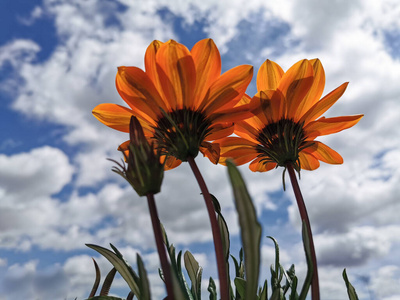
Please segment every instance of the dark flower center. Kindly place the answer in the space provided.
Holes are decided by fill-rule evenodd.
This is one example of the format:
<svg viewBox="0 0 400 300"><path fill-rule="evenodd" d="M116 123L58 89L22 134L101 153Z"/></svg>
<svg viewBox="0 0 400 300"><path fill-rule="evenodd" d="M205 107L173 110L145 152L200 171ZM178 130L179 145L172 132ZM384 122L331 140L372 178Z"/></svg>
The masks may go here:
<svg viewBox="0 0 400 300"><path fill-rule="evenodd" d="M154 129L155 131L154 137L156 140L158 145L166 154L171 155L183 161L187 161L187 157L196 157L199 151L199 147L208 133L211 122L206 118L202 112L190 110L191 109L182 109L166 113L165 113L163 117L158 120L157 125Z"/></svg>
<svg viewBox="0 0 400 300"><path fill-rule="evenodd" d="M300 170L299 159L299 152L304 149L304 146L306 138L303 128L303 124L297 123L290 119L282 119L277 122L268 124L260 131L257 139L260 143L257 148L259 155L265 163L272 162L276 163L280 166L284 166L290 161L296 169Z"/></svg>

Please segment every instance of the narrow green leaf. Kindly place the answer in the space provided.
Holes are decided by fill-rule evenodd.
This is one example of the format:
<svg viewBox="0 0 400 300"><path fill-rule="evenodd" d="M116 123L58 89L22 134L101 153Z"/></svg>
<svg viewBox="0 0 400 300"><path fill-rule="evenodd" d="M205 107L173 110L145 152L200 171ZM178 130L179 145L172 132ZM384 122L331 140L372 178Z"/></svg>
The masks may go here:
<svg viewBox="0 0 400 300"><path fill-rule="evenodd" d="M104 281L102 288L100 292L100 296L107 296L110 290L110 288L111 286L116 273L116 271L115 267L111 269L111 270L107 275Z"/></svg>
<svg viewBox="0 0 400 300"><path fill-rule="evenodd" d="M137 297L139 299L141 299L141 296L138 284L138 277L129 264L125 261L120 253L117 254L103 247L91 244L85 244L90 248L96 251L105 257L116 269L124 279L127 283L131 290Z"/></svg>
<svg viewBox="0 0 400 300"><path fill-rule="evenodd" d="M236 288L236 290L241 298L242 299L247 299L245 298L246 294L246 280L238 277L234 279L234 283Z"/></svg>
<svg viewBox="0 0 400 300"><path fill-rule="evenodd" d="M199 279L198 281L199 276L198 278L199 272L201 275L202 269L192 254L188 251L187 250L184 254L184 262L187 272L192 284L191 289L194 299L199 300L201 297L201 277L199 282Z"/></svg>
<svg viewBox="0 0 400 300"><path fill-rule="evenodd" d="M139 285L141 293L141 300L151 300L150 286L147 275L147 272L144 266L144 264L139 254L137 254L137 262L139 275L140 281L140 285Z"/></svg>
<svg viewBox="0 0 400 300"><path fill-rule="evenodd" d="M289 297L289 300L298 300L297 288L298 280L296 276L294 276L293 278L292 276L291 293Z"/></svg>
<svg viewBox="0 0 400 300"><path fill-rule="evenodd" d="M217 300L216 284L215 283L211 276L210 278L209 281L208 289L207 289L209 292L210 293L209 298L211 300Z"/></svg>
<svg viewBox="0 0 400 300"><path fill-rule="evenodd" d="M235 198L235 203L239 218L239 222L241 230L241 237L244 250L246 280L247 282L245 299L255 299L257 294L260 260L261 227L258 221L255 209L242 177L236 166L231 161L227 161L228 171L232 186Z"/></svg>
<svg viewBox="0 0 400 300"><path fill-rule="evenodd" d="M124 299L116 297L108 296L98 296L94 297L86 299L87 300L124 300Z"/></svg>
<svg viewBox="0 0 400 300"><path fill-rule="evenodd" d="M355 289L352 285L348 279L346 271L346 269L344 269L342 275L346 285L348 296L349 296L349 300L358 300L358 297Z"/></svg>
<svg viewBox="0 0 400 300"><path fill-rule="evenodd" d="M270 300L282 300L286 299L284 297L283 290L280 288L279 288L275 290L271 296Z"/></svg>
<svg viewBox="0 0 400 300"><path fill-rule="evenodd" d="M92 288L91 292L89 296L89 298L94 297L98 288L100 281L101 277L101 273L99 268L97 262L92 258L95 268L96 275L94 284Z"/></svg>
<svg viewBox="0 0 400 300"><path fill-rule="evenodd" d="M268 300L268 283L266 279L264 282L264 284L260 294L259 295L259 300Z"/></svg>
<svg viewBox="0 0 400 300"><path fill-rule="evenodd" d="M310 240L308 235L307 226L305 222L303 220L302 229L302 235L303 245L305 252L307 264L307 272L305 280L298 299L301 300L305 300L311 284L313 275L313 268L314 268L312 260L310 244Z"/></svg>

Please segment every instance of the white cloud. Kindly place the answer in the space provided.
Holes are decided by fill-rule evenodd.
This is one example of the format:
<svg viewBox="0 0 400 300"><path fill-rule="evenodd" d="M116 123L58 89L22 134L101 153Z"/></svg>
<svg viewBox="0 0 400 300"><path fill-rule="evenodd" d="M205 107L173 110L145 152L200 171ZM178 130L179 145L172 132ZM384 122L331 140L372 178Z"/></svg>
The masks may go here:
<svg viewBox="0 0 400 300"><path fill-rule="evenodd" d="M0 168L2 207L2 247L28 251L34 245L47 249L70 250L84 247L85 241L104 245L110 242L123 242L145 250L155 248L146 200L137 198L130 187L104 183L111 178L118 182L106 157L120 159L115 147L127 138L126 134L118 133L98 123L91 114L92 107L104 102L123 104L114 87L115 68L120 65L143 66L144 50L153 39L179 38L172 21L163 21L157 11L162 8L168 9L188 26L198 20L205 20L205 33L215 39L226 59L258 62L267 58L258 53L271 53L285 69L301 58L320 58L326 70L327 82L326 93L346 81L352 82L342 99L328 112L329 116L365 113L364 119L354 128L334 136L322 139L344 156L344 166L324 166L312 173L303 172L301 183L322 261L321 285L330 296L345 289L338 268L322 265L380 262L386 254L393 253L398 229L397 202L399 175L398 167L399 145L397 125L400 110L398 102L400 69L398 60L392 58L385 44L384 33L399 28L399 9L394 0L353 2L309 0L305 3L286 1L275 2L245 1L136 1L134 6L130 1L121 2L127 6L118 10L116 4L106 4L100 1L61 1L45 0L42 8L35 8L31 15L33 20L45 14L54 18L60 42L47 61L39 63L33 62L40 48L34 41L16 40L0 47L0 67L9 62L15 68L16 80L3 83L1 88L18 93L12 107L32 118L43 119L65 126L68 130L62 137L68 144L81 147L81 151L69 159L59 150L47 147L12 156L0 155ZM210 242L211 234L207 213L198 187L187 164L166 173L162 193L156 196L160 217L168 232L171 242L187 246L194 242ZM272 194L281 190L281 170L273 170L267 174L251 173L245 165L241 170L259 213L279 209L279 204ZM232 235L239 231L226 169L220 166L211 166L205 158L197 157L198 162L210 190L220 201ZM83 269L87 256L71 258L63 267L54 267L48 274L58 274L60 278L73 278L73 286L91 282L89 272ZM278 22L288 30L278 45L269 36L265 37L265 45L255 43L265 31L254 31L258 19ZM38 294L32 278L37 276L37 263L30 262L12 267L20 272L19 280L28 280L26 295ZM282 249L284 263L299 262L299 272L305 271L301 263L303 251L300 247L290 250ZM293 205L289 207L290 224L282 224L286 236L294 237L288 225L299 228L297 208ZM76 175L71 194L63 203L53 197L71 180L74 170ZM381 278L395 278L397 269L381 267ZM238 36L247 36L249 40L231 49L228 45ZM100 184L101 190L91 193L80 194L80 187L96 187ZM263 260L270 260L273 248L264 245ZM337 251L341 251L343 260L331 261ZM282 199L293 198L288 182L288 188ZM390 290L380 296L389 299L395 292ZM253 26L241 27L244 21L250 22ZM374 290L381 283L374 280ZM283 246L290 246L290 242L282 241ZM253 43L259 48L254 54Z"/></svg>

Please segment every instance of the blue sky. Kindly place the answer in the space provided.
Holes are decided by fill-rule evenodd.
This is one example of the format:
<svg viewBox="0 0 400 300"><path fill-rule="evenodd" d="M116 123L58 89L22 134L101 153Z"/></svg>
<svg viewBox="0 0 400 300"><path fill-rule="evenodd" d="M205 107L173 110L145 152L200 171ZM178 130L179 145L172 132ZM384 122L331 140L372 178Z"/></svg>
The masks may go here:
<svg viewBox="0 0 400 300"><path fill-rule="evenodd" d="M154 299L160 299L164 291L157 274L157 260L146 203L109 169L113 166L106 158L120 159L115 147L128 137L101 124L90 114L95 105L105 102L123 104L115 89L114 82L117 67L122 65L143 67L144 50L153 39L164 41L172 38L191 48L199 39L212 37L221 52L223 72L240 64L252 64L256 73L260 64L267 58L279 63L285 70L300 59L319 57L327 73L324 95L346 81L351 83L339 102L326 113L327 117L362 113L366 116L352 129L321 139L343 156L345 163L340 166L323 165L314 172L302 172L301 185L315 235L323 299L347 299L341 272L345 266L362 299L399 299L400 253L399 183L400 179L400 138L398 130L400 115L400 55L398 49L400 33L400 10L395 0L361 0L349 2L308 0L302 1L216 0L194 1L156 0L152 1L60 0L26 1L2 0L0 12L0 300L33 298L44 300L86 298L94 278L91 256L95 257L106 274L110 264L84 245L90 243L106 246L111 242L135 265L135 253L141 252L150 274ZM202 198L187 164L166 173L161 195L156 196L161 218L176 248L191 251L205 269L204 278L215 274L215 262L207 216ZM281 170L254 174L244 165L241 170L247 182L263 226L263 236L273 235L280 243L282 263L288 268L294 262L300 277L304 274L305 264L301 246L299 217L291 190L282 191ZM239 247L237 219L225 167L209 165L208 160L200 156L196 158L211 192L219 198L232 235L232 253L237 254ZM273 261L272 242L263 238L261 278L269 277L268 268ZM124 298L127 294L126 284L118 277L111 292ZM255 93L255 74L247 92L251 95ZM360 276L366 276L368 283L363 282Z"/></svg>

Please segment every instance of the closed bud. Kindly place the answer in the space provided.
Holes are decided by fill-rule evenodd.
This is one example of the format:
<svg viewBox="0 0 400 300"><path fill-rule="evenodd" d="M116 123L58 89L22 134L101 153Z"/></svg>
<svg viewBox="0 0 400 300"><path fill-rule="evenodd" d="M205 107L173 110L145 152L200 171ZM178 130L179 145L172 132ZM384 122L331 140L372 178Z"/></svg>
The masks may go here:
<svg viewBox="0 0 400 300"><path fill-rule="evenodd" d="M148 194L155 194L159 192L162 184L164 171L164 164L160 162L161 151L154 146L154 143L150 143L145 136L141 125L136 117L132 116L130 122L130 143L127 152L123 152L125 157L126 163L119 164L121 163L116 162L118 166L112 168L112 170L127 180L138 194L140 196L144 196Z"/></svg>

